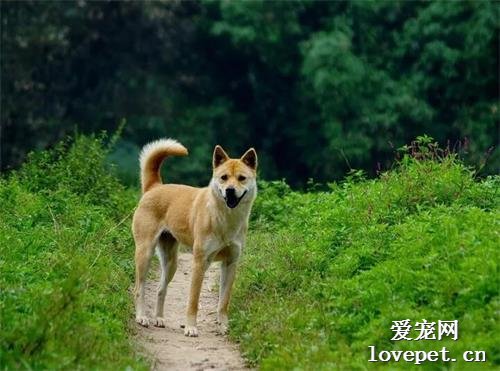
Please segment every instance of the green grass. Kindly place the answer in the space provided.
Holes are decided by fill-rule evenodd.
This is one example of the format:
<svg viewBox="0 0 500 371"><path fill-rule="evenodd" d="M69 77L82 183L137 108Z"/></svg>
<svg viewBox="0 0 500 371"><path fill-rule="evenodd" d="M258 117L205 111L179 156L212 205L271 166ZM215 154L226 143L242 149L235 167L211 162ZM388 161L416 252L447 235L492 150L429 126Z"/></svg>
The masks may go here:
<svg viewBox="0 0 500 371"><path fill-rule="evenodd" d="M106 152L102 137L79 137L72 143L63 143L52 150L32 155L22 169L0 180L0 369L118 369L146 369L146 363L136 351L129 324L132 313L132 298L129 291L133 276L133 244L130 231L130 215L137 200L137 192L127 190L119 184L110 168L105 165Z"/></svg>
<svg viewBox="0 0 500 371"><path fill-rule="evenodd" d="M373 345L379 350L439 350L445 345L458 362L445 364L439 362L420 366L425 369L477 369L478 364L465 364L459 355L466 350L485 350L489 360L481 368L500 368L498 340L499 280L498 270L499 190L500 181L497 176L476 181L474 172L464 166L452 155L444 155L423 137L394 169L373 180L365 180L360 172L354 172L342 183L328 185L328 191L303 193L293 191L283 182L262 182L255 207L247 247L237 281L232 307L231 336L240 342L249 362L264 369L351 370L387 368L388 364L368 363L368 346ZM34 154L21 169L0 180L0 369L147 369L147 361L136 351L129 322L132 317L133 243L130 231L130 215L137 201L138 191L124 188L106 163L109 148L102 137L82 137L61 144L52 150ZM415 321L459 320L459 340L392 342L392 320L408 319ZM409 363L390 363L389 369L408 368Z"/></svg>
<svg viewBox="0 0 500 371"><path fill-rule="evenodd" d="M239 270L232 306L231 335L241 343L244 354L251 363L265 370L289 369L326 370L357 370L383 368L410 369L410 363L370 363L368 346L373 345L379 350L439 350L445 345L457 363L426 363L420 369L455 369L500 368L500 353L498 338L499 283L498 266L499 216L499 177L491 177L480 181L474 180L474 173L462 165L453 155L441 156L423 142L418 156L405 156L396 168L373 180L366 180L356 172L341 184L331 184L328 192L300 193L291 191L284 182L265 182L261 184L243 263ZM405 319L417 321L459 320L459 340L392 341L391 321ZM465 363L460 355L466 350L485 350L488 360L485 364Z"/></svg>

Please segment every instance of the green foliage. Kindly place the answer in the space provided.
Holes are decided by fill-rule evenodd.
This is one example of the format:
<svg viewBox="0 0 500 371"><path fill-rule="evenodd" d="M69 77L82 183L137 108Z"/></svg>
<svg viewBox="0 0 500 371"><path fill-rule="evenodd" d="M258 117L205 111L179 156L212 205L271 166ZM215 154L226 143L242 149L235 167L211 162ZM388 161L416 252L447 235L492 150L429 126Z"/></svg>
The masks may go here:
<svg viewBox="0 0 500 371"><path fill-rule="evenodd" d="M124 369L128 367L135 369L146 369L146 364L136 352L132 343L128 323L132 311L129 290L133 274L132 243L129 227L130 216L136 201L136 192L126 190L118 182L112 172L105 164L107 150L103 145L103 137L79 137L73 142L66 141L50 151L32 154L20 171L0 180L0 272L0 364L2 369Z"/></svg>
<svg viewBox="0 0 500 371"><path fill-rule="evenodd" d="M33 152L28 156L28 160L17 173L20 183L24 184L28 191L35 193L49 194L53 197L64 197L66 193L76 195L85 203L101 206L116 211L118 215L124 215L124 205L121 198L125 189L116 176L114 166L108 164L106 159L112 143L105 145L106 135L102 134L98 136L77 136L74 140L69 138L56 145L53 149L40 152ZM125 204L126 210L130 210L131 205L129 201Z"/></svg>
<svg viewBox="0 0 500 371"><path fill-rule="evenodd" d="M490 177L481 181L474 180L475 173L458 161L454 155L447 155L436 146L432 138L422 137L405 149L405 154L396 168L380 175L376 180L365 180L358 174L343 182L330 184L330 190L325 192L303 193L292 192L282 182L262 183L256 205L255 228L249 237L242 267L239 271L232 308L231 335L240 342L245 356L264 370L287 369L354 369L379 368L385 364L368 364L368 345L374 345L380 350L438 350L445 345L458 360L455 366L461 369L475 369L477 364L465 364L460 356L464 350L485 350L489 361L481 367L494 369L500 366L498 343L495 338L500 326L495 312L499 310L498 235L500 212L499 177ZM415 321L459 320L459 340L425 341L414 342L392 341L391 321L409 318ZM411 369L407 362L390 363L392 369ZM427 369L440 369L453 366L437 363L423 366Z"/></svg>
<svg viewBox="0 0 500 371"><path fill-rule="evenodd" d="M136 153L145 142L165 136L177 138L190 149L190 159L170 162L166 179L201 185L207 183L211 151L218 142L236 156L252 145L258 150L263 177L267 179L287 179L292 186L304 186L308 178L323 182L341 178L351 168L362 169L370 176L391 165L395 149L424 132L445 144L468 138L467 158L473 165L483 161L489 149L497 144L499 118L497 72L500 9L495 1L292 1L253 1L96 2L83 0L78 2L1 2L2 42L2 122L4 126L1 170L19 166L28 150L54 144L76 126L83 133L112 129L123 118L128 119L123 139L111 156L120 166L120 176L130 183L137 183ZM500 151L490 152L483 173L496 173L500 165Z"/></svg>

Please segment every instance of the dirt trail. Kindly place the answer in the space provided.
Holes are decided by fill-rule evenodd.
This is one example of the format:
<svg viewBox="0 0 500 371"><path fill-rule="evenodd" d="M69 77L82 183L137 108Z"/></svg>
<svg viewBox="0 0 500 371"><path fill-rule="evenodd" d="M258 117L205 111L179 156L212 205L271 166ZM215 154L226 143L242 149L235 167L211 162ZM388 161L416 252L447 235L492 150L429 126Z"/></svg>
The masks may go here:
<svg viewBox="0 0 500 371"><path fill-rule="evenodd" d="M147 352L155 358L152 370L245 370L246 368L237 346L229 342L226 337L217 334L216 313L218 294L214 288L218 278L218 266L214 264L208 270L204 280L200 300L200 309L198 315L198 323L199 337L187 337L183 335L183 330L180 326L184 321L190 278L191 255L183 252L179 257L177 272L168 287L165 305L166 328L151 327L147 328L137 325L139 341ZM148 316L152 317L154 310L158 280L154 279L147 282L146 287L146 300Z"/></svg>

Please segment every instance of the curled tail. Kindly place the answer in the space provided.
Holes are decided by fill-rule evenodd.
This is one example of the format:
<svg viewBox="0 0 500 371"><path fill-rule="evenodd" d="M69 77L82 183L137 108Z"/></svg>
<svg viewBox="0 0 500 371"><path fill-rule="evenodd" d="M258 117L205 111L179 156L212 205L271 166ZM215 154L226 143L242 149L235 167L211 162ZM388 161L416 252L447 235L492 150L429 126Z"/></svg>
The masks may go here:
<svg viewBox="0 0 500 371"><path fill-rule="evenodd" d="M144 146L141 152L139 162L140 160L140 170L142 193L146 192L156 185L162 183L161 179L160 170L161 165L164 159L169 156L184 156L188 154L187 149L180 143L173 139L159 139Z"/></svg>

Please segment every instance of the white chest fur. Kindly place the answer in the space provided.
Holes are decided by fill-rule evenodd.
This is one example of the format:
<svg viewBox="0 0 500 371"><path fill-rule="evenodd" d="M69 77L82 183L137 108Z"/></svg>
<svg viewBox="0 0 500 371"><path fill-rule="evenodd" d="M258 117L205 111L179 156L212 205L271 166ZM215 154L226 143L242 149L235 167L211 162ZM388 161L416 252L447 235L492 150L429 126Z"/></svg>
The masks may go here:
<svg viewBox="0 0 500 371"><path fill-rule="evenodd" d="M249 208L244 205L240 205L239 207L232 209L226 208L213 214L213 226L214 236L223 247L235 244L241 244L242 240L243 240L249 214Z"/></svg>

